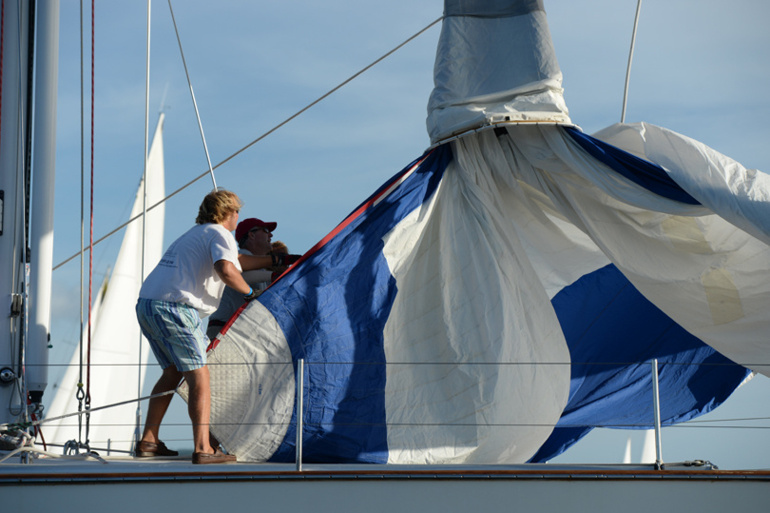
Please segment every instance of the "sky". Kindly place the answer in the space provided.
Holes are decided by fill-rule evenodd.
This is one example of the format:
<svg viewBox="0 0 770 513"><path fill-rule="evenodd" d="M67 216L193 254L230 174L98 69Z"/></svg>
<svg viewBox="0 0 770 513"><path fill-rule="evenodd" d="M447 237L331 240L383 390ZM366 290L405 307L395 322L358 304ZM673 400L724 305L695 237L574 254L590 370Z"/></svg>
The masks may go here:
<svg viewBox="0 0 770 513"><path fill-rule="evenodd" d="M242 0L178 0L172 4L211 160L216 166L442 16L443 3L438 0L392 0L388 2L329 0L322 2ZM409 44L276 131L215 169L217 185L235 191L245 203L241 216L279 222L274 238L285 241L293 253L304 253L331 230L366 197L430 146L424 122L440 25L436 24ZM677 131L702 142L752 168L770 170L767 85L770 81L770 34L766 29L770 5L761 0L648 0L643 2L631 74L626 122L644 121ZM94 84L94 239L125 223L142 173L145 138L145 95L147 36L147 4L112 0L96 4ZM637 2L633 0L544 0L550 28L564 79L565 97L573 121L589 134L620 121L625 75ZM710 460L722 468L770 468L770 379L759 376L737 391L725 404L690 427L664 428L663 461ZM154 1L151 9L149 131L151 139L160 111L165 113L164 139L167 194L179 189L207 170L207 162L167 2ZM89 145L84 146L85 164L81 166L80 4L74 0L61 1L54 266L78 252L80 239L81 167L90 175ZM77 258L53 272L52 343L62 347L78 340L79 309L70 292L79 289L80 267ZM621 460L629 433L633 433L633 458L641 449L641 432L598 429L555 461L613 463ZM212 180L204 177L167 201L165 231L166 245L192 226L201 198L212 189ZM94 250L94 284L99 284L118 253L122 231ZM86 95L90 84L90 13L86 11L85 62ZM86 97L84 141L90 141L90 96Z"/></svg>

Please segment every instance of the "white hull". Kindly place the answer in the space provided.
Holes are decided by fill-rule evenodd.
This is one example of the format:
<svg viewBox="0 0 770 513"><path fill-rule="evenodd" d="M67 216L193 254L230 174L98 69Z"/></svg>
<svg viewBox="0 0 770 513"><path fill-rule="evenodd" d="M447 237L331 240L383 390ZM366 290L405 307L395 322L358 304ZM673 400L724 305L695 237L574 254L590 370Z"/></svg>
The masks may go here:
<svg viewBox="0 0 770 513"><path fill-rule="evenodd" d="M58 512L80 512L89 505L109 503L110 513L142 511L218 511L245 507L262 511L301 511L309 507L318 512L398 511L402 512L459 511L489 512L510 511L560 511L585 512L622 511L626 513L647 512L661 504L669 511L730 511L739 499L743 509L763 511L770 496L770 471L669 470L657 471L650 465L582 466L531 465L509 466L427 466L305 465L300 472L293 465L255 464L216 465L202 468L181 460L147 461L112 459L106 465L97 461L68 463L38 461L28 465L4 463L0 475L0 487L7 497L15 497L13 511L45 511L55 504Z"/></svg>

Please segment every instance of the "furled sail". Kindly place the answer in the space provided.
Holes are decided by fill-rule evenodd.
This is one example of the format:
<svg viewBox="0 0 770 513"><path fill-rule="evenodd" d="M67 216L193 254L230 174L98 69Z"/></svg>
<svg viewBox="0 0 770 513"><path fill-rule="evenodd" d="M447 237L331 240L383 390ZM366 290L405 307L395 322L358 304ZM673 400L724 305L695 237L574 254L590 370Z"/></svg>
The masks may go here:
<svg viewBox="0 0 770 513"><path fill-rule="evenodd" d="M97 297L98 314L92 316L91 360L90 379L91 408L135 400L146 375L146 365L151 351L147 342L140 334L140 329L133 311L143 279L141 271L142 259L142 223L140 219L127 226L116 262L106 287ZM93 412L90 416L89 440L91 448L131 451L136 421L137 404L131 403ZM75 351L63 374L52 380L55 394L45 413L49 419L78 411L77 386L79 379L79 352ZM148 157L146 175L147 189L146 204L148 208L162 200L165 195L164 161L162 132L164 115L161 114ZM165 208L163 203L147 212L144 263L146 272L154 267L162 256ZM60 444L79 439L77 418L71 417L45 424L44 432L47 442ZM139 185L129 218L141 215L143 209L144 179Z"/></svg>
<svg viewBox="0 0 770 513"><path fill-rule="evenodd" d="M614 126L592 138L571 125L561 94L561 76L553 52L541 1L446 1L427 127L436 145L385 184L255 301L242 308L220 334L210 356L212 380L212 432L242 460L293 461L297 431L296 361L304 359L303 454L305 461L351 461L405 463L510 463L548 460L572 445L595 426L649 428L653 422L650 360L660 361L661 418L665 425L687 420L717 407L754 370L768 375L767 367L755 366L770 350L770 179L694 141L648 124Z"/></svg>

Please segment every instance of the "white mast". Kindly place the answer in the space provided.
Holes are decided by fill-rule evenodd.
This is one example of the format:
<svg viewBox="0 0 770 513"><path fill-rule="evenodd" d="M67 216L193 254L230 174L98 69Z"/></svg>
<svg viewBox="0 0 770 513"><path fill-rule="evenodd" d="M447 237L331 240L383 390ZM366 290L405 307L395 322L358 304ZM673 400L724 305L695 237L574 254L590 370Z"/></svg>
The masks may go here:
<svg viewBox="0 0 770 513"><path fill-rule="evenodd" d="M53 192L54 180L59 4L58 0L43 0L36 3L37 13L24 1L6 2L3 31L2 109L0 116L0 187L2 194L2 226L0 236L0 292L3 311L0 317L0 422L11 422L21 418L25 410L27 390L32 390L33 402L39 402L46 385L53 241ZM34 52L35 58L34 137L30 129L32 87L30 68ZM28 281L25 266L27 247L31 258ZM30 154L35 171L28 177ZM34 187L34 202L29 199L29 186ZM38 48L34 51L31 47L33 39ZM28 222L31 236L27 240ZM36 16L35 30L31 32Z"/></svg>
<svg viewBox="0 0 770 513"><path fill-rule="evenodd" d="M53 254L53 230L56 130L56 100L58 77L59 0L38 0L35 100L32 207L30 233L31 263L30 274L30 306L29 335L27 347L28 362L34 363L27 368L27 387L34 403L39 403L47 384L50 329L50 308Z"/></svg>
<svg viewBox="0 0 770 513"><path fill-rule="evenodd" d="M0 191L2 198L0 232L0 343L0 422L14 421L22 412L20 350L24 328L22 316L25 278L23 261L26 247L25 226L25 157L27 117L28 77L26 72L30 54L28 46L29 38L29 4L25 2L6 2L2 31L3 36L2 85L2 108L0 115Z"/></svg>

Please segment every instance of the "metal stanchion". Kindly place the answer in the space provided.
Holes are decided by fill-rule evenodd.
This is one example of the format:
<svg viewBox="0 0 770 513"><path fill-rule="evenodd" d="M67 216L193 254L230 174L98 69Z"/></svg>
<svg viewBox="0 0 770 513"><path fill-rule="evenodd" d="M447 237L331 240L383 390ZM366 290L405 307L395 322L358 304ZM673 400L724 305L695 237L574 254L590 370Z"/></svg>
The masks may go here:
<svg viewBox="0 0 770 513"><path fill-rule="evenodd" d="M652 366L653 403L654 411L654 428L656 452L656 461L655 466L658 471L663 468L662 454L661 432L660 409L659 387L658 378L658 363L657 359L653 359L651 364Z"/></svg>
<svg viewBox="0 0 770 513"><path fill-rule="evenodd" d="M296 391L297 417L296 440L296 471L302 471L302 455L303 423L303 406L304 374L304 359L299 359L297 363L297 387Z"/></svg>

